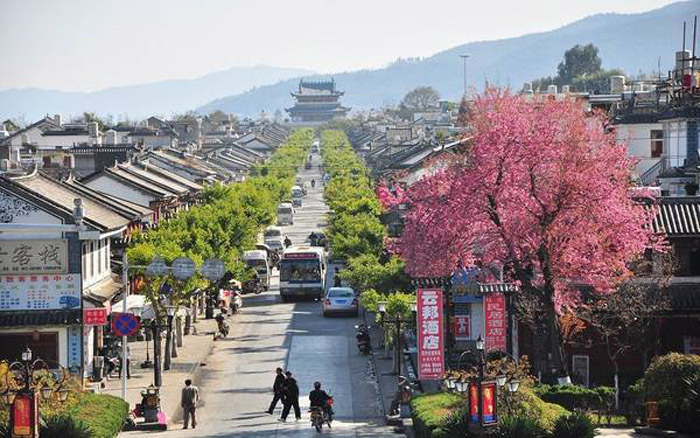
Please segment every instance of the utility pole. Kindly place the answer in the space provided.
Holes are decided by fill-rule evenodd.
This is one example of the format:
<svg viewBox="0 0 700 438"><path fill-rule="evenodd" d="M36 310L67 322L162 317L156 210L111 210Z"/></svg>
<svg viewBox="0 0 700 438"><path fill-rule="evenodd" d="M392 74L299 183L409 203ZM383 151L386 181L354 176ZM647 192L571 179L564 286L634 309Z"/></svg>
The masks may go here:
<svg viewBox="0 0 700 438"><path fill-rule="evenodd" d="M469 54L463 54L459 56L463 61L463 96L465 96L467 92L467 83L466 74L467 70L466 61L470 56Z"/></svg>

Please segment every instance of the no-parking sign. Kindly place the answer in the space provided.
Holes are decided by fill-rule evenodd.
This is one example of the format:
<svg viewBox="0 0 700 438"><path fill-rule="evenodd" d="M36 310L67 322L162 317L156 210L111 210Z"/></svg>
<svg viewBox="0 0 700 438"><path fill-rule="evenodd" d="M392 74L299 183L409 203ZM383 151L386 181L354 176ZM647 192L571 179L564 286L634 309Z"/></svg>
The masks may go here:
<svg viewBox="0 0 700 438"><path fill-rule="evenodd" d="M138 318L134 315L130 313L112 313L112 329L113 333L117 336L130 336L134 334L139 330L140 326L140 322Z"/></svg>

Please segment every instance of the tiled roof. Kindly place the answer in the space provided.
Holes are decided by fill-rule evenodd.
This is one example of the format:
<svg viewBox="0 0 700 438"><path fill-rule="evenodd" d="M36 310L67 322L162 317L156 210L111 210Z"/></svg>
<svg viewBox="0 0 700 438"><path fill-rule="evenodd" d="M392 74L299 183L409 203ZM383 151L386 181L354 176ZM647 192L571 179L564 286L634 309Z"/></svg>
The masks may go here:
<svg viewBox="0 0 700 438"><path fill-rule="evenodd" d="M653 221L654 229L659 232L664 232L670 236L679 235L700 235L700 197L672 197L668 198L661 198L658 207L658 212Z"/></svg>
<svg viewBox="0 0 700 438"><path fill-rule="evenodd" d="M671 309L675 311L691 311L700 312L700 281L695 282L675 282L670 285L668 290L670 301Z"/></svg>
<svg viewBox="0 0 700 438"><path fill-rule="evenodd" d="M203 186L174 173L160 167L153 165L149 165L148 162L139 163L139 165L144 168L149 172L157 174L168 180L171 180L177 183L178 185L186 187L192 190L199 191L203 190Z"/></svg>
<svg viewBox="0 0 700 438"><path fill-rule="evenodd" d="M177 197L177 193L163 188L158 185L123 170L117 167L114 167L103 170L106 174L111 175L126 182L149 191L162 198L165 197Z"/></svg>
<svg viewBox="0 0 700 438"><path fill-rule="evenodd" d="M0 327L9 327L46 326L64 325L81 324L81 310L53 310L31 311L6 311L0 312Z"/></svg>
<svg viewBox="0 0 700 438"><path fill-rule="evenodd" d="M136 176L156 185L162 188L178 194L179 195L183 195L189 192L189 187L180 184L171 179L162 176L154 172L150 172L150 168L145 168L137 165L127 164L119 164L118 168L126 172Z"/></svg>
<svg viewBox="0 0 700 438"><path fill-rule="evenodd" d="M79 191L75 190L64 184L38 172L31 173L31 175L13 178L13 182L27 189L70 212L74 210L74 199L78 198L82 199L85 212L85 219L107 230L112 230L121 228L127 225L130 221L130 219L85 195Z"/></svg>

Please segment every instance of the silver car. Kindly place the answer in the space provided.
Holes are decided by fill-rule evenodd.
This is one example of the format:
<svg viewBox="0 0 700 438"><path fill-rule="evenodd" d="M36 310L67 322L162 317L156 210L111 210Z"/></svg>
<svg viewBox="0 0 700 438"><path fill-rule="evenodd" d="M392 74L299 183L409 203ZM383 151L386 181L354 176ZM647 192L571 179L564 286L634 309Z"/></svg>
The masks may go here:
<svg viewBox="0 0 700 438"><path fill-rule="evenodd" d="M327 291L322 303L322 308L324 317L334 313L347 313L356 316L358 315L358 302L357 297L353 289L348 287L330 287Z"/></svg>

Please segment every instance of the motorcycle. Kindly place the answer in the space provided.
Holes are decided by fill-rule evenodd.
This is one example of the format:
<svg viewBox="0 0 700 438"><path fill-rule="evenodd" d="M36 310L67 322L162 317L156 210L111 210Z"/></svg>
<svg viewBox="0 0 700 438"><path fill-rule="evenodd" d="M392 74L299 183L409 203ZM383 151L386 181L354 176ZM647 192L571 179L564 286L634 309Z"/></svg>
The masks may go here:
<svg viewBox="0 0 700 438"><path fill-rule="evenodd" d="M323 427L324 423L328 425L329 428L331 428L332 418L332 413L333 397L329 397L327 401L326 400L327 406L325 410L320 407L311 407L309 411L310 411L310 417L311 425L320 433Z"/></svg>
<svg viewBox="0 0 700 438"><path fill-rule="evenodd" d="M263 292L263 286L259 278L254 278L244 282L242 288L243 293L250 293L259 294Z"/></svg>
<svg viewBox="0 0 700 438"><path fill-rule="evenodd" d="M228 336L230 329L229 325L225 319L225 315L223 312L216 316L217 326L217 331L214 335L214 341L215 341L221 338L225 338Z"/></svg>
<svg viewBox="0 0 700 438"><path fill-rule="evenodd" d="M356 337L357 347L359 352L365 355L371 354L372 351L371 340L369 332L369 327L363 324L355 326L356 330Z"/></svg>
<svg viewBox="0 0 700 438"><path fill-rule="evenodd" d="M230 305L232 313L237 314L243 306L243 302L241 292L237 290L233 290L231 294L231 301Z"/></svg>

